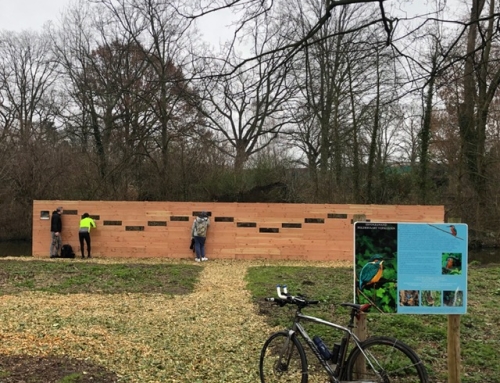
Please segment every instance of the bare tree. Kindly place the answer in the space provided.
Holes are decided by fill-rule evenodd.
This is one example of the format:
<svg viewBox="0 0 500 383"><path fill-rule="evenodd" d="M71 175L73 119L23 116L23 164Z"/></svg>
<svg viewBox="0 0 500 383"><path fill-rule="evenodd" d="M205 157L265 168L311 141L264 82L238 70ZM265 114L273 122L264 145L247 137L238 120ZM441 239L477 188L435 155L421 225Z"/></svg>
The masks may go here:
<svg viewBox="0 0 500 383"><path fill-rule="evenodd" d="M92 5L80 4L66 14L66 23L58 38L58 55L72 86L69 90L73 104L68 110L67 121L68 130L91 159L95 151L100 181L95 185L94 192L122 198L127 195L148 198L167 198L169 186L176 184L169 175L171 143L182 138L196 124L197 114L192 105L193 92L190 88L181 68L176 63L177 59L182 60L183 54L177 43L182 44L182 23L175 24L170 18L172 10L167 4L151 2L142 4L104 1ZM92 141L89 147L89 137Z"/></svg>
<svg viewBox="0 0 500 383"><path fill-rule="evenodd" d="M266 147L277 137L281 130L291 119L287 114L285 108L286 103L291 97L293 93L293 88L287 81L286 71L287 65L280 67L276 64L282 60L282 55L278 54L257 60L255 66L248 68L240 68L235 76L219 79L208 76L205 82L203 102L201 109L206 121L206 127L215 132L219 149L234 159L234 167L236 171L240 172L251 155L260 151ZM279 44L279 38L274 33L276 24L271 21L263 25L255 24L252 31L252 52L263 52L270 45ZM221 65L228 66L227 62L217 66L213 71L220 71ZM232 60L237 60L237 56L233 56Z"/></svg>
<svg viewBox="0 0 500 383"><path fill-rule="evenodd" d="M3 136L9 134L11 138L16 137L17 141L23 145L27 144L31 141L42 137L42 135L52 128L56 114L56 99L54 95L54 83L57 77L55 73L56 65L51 55L51 43L46 35L33 32L23 32L18 34L11 32L2 32L0 36L0 114Z"/></svg>
<svg viewBox="0 0 500 383"><path fill-rule="evenodd" d="M19 33L9 32L0 32L0 201L0 207L4 213L4 217L17 216L17 220L0 219L0 226L8 233L16 237L30 235L32 209L31 204L34 199L47 198L52 196L52 192L57 189L61 175L64 171L60 166L65 153L56 149L60 146L59 122L57 118L60 102L55 84L57 78L56 65L51 53L51 42L45 32L40 33L29 31Z"/></svg>
<svg viewBox="0 0 500 383"><path fill-rule="evenodd" d="M140 65L132 74L126 65L132 61L135 52L126 40L118 40L119 33L113 30L113 24L109 14L102 9L81 3L69 9L64 16L62 28L53 32L56 54L66 79L65 86L70 101L65 112L65 120L66 132L83 157L87 157L88 161L96 164L96 177L90 172L86 173L88 198L105 195L118 197L113 183L114 175L120 168L117 154L112 152L121 134L120 109L126 91L129 95L132 84L140 75ZM127 77L126 81L121 76ZM132 80L129 76L135 76Z"/></svg>
<svg viewBox="0 0 500 383"><path fill-rule="evenodd" d="M490 0L489 9L483 10L486 2L482 0L473 0L470 15L470 23L467 38L467 55L464 68L463 93L463 102L460 106L459 113L459 119L460 133L470 179L480 197L480 202L485 202L483 193L485 184L485 152L486 130L491 103L500 83L500 70L493 56L497 56L497 49L493 44L494 39L498 32L495 20L495 0ZM484 10L487 18L484 22L480 20Z"/></svg>
<svg viewBox="0 0 500 383"><path fill-rule="evenodd" d="M348 198L348 185L354 185L357 195L356 200L360 200L361 159L365 156L363 143L365 139L363 129L368 119L377 115L369 111L369 99L373 97L373 88L377 77L372 69L377 66L375 58L380 45L386 46L372 30L366 26L371 19L358 16L362 14L372 15L368 12L360 12L365 6L337 6L331 13L330 18L315 35L301 53L296 54L302 64L294 66L293 75L303 98L303 109L296 128L289 131L292 137L305 152L308 160L311 178L315 183L316 197L323 201L329 201L343 194ZM304 33L312 28L315 22L324 13L324 5L313 1L296 3L290 6L301 10L293 21L296 29ZM352 165L352 173L348 170ZM309 142L300 142L305 139Z"/></svg>
<svg viewBox="0 0 500 383"><path fill-rule="evenodd" d="M149 68L155 75L155 84L156 90L150 100L150 109L154 114L155 122L154 128L158 132L155 142L160 155L158 159L154 156L150 156L157 171L157 183L159 187L159 196L163 199L168 198L169 186L172 182L169 175L170 163L169 147L173 141L185 133L186 129L191 129L193 121L197 119L195 109L191 108L192 102L188 102L194 95L188 84L188 80L184 75L182 68L189 66L189 58L187 53L195 38L191 39L194 35L187 34L191 22L179 16L176 10L176 2L166 2L158 0L149 0L142 2L138 2L131 0L121 0L117 1L101 0L101 4L108 8L121 27L123 31L136 45L144 49L144 58ZM180 117L188 111L192 112L193 120L186 124L186 119Z"/></svg>
<svg viewBox="0 0 500 383"><path fill-rule="evenodd" d="M177 6L177 12L188 20L195 20L208 14L214 13L224 9L230 9L240 18L235 24L235 30L233 38L229 46L227 57L238 47L238 42L245 34L247 24L264 24L269 15L279 14L281 9L286 9L289 1L235 0L227 1L203 0L187 5ZM290 60L307 45L310 41L323 27L328 21L331 16L331 12L337 7L367 3L373 3L379 7L379 17L373 18L363 28L378 23L382 26L387 33L386 44L390 43L393 31L392 21L386 15L383 0L325 0L317 3L324 4L323 12L313 25L303 33L295 34L293 38L284 40L284 43L259 52L244 59L235 65L226 67L220 76L227 76L237 73L239 69L254 61L269 55L272 56L281 51L285 58L285 62ZM276 31L276 35L285 36L290 27L288 22L280 24L280 29ZM293 10L292 15L298 11Z"/></svg>

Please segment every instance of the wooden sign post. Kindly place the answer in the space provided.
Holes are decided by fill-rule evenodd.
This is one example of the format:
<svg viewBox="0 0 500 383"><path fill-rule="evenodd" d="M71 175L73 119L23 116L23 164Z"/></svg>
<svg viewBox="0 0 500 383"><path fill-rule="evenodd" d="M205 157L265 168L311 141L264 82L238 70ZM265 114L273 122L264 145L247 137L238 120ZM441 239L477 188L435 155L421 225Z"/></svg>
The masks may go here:
<svg viewBox="0 0 500 383"><path fill-rule="evenodd" d="M449 314L448 317L448 330L447 341L448 363L448 383L461 383L460 368L461 370L460 345L460 315L454 314Z"/></svg>
<svg viewBox="0 0 500 383"><path fill-rule="evenodd" d="M367 325L367 315L364 313L359 313L359 317L356 321L356 326L354 330L354 334L362 341L366 340L368 336ZM355 371L361 376L365 376L366 372L366 366L364 358L359 358L356 360Z"/></svg>
<svg viewBox="0 0 500 383"><path fill-rule="evenodd" d="M461 377L460 373L461 367L460 344L460 315L455 314L448 315L447 343L448 365L448 383L461 383ZM451 218L447 220L450 223L460 223L462 219Z"/></svg>

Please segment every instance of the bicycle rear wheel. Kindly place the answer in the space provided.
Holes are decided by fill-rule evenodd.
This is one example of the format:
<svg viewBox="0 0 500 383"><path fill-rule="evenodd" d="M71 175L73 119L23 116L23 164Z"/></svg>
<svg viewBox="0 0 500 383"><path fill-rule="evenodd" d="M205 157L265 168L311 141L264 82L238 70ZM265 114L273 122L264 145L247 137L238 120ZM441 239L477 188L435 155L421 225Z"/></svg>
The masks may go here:
<svg viewBox="0 0 500 383"><path fill-rule="evenodd" d="M288 382L307 383L308 379L307 372L307 362L303 347L295 336L289 337L288 331L283 331L272 334L265 343L261 351L259 368L261 383Z"/></svg>
<svg viewBox="0 0 500 383"><path fill-rule="evenodd" d="M348 381L363 381L381 383L428 383L428 378L426 370L422 362L416 353L407 345L393 338L385 337L372 337L361 343L361 349L367 354L366 358L358 347L353 349L347 360L346 376Z"/></svg>

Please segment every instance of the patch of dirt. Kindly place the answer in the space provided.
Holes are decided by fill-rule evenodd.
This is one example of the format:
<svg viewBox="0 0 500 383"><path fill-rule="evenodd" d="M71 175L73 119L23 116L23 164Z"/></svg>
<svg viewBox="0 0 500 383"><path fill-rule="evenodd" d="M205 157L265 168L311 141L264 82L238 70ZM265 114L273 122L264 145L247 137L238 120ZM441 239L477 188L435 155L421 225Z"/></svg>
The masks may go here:
<svg viewBox="0 0 500 383"><path fill-rule="evenodd" d="M5 383L55 383L63 381L69 383L111 383L118 382L118 376L114 373L106 370L104 367L93 364L87 361L56 356L50 357L37 357L26 355L19 355L13 356L0 354L0 382Z"/></svg>

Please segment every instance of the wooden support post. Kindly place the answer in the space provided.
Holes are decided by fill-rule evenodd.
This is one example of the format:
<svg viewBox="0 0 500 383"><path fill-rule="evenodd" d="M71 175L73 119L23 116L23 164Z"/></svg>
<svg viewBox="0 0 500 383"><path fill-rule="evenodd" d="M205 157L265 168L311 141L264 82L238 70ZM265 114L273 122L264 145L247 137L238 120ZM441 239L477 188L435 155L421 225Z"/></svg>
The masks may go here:
<svg viewBox="0 0 500 383"><path fill-rule="evenodd" d="M359 318L360 319L356 319L354 332L357 337L362 341L366 340L367 338L367 319L366 321L367 316L366 313L360 313Z"/></svg>
<svg viewBox="0 0 500 383"><path fill-rule="evenodd" d="M452 314L448 316L448 337L447 341L448 363L448 383L461 383L460 368L461 370L460 345L460 315Z"/></svg>
<svg viewBox="0 0 500 383"><path fill-rule="evenodd" d="M367 315L364 313L360 313L359 318L355 323L354 334L362 341L366 340L368 335L367 334ZM366 373L366 363L364 358L358 358L356 362L355 368L355 372L359 374L358 376L364 376Z"/></svg>
<svg viewBox="0 0 500 383"><path fill-rule="evenodd" d="M461 377L460 373L461 369L460 342L460 315L454 314L450 314L448 317L447 351L448 357L448 383L461 383ZM455 218L451 218L447 220L450 223L460 223L462 220Z"/></svg>

